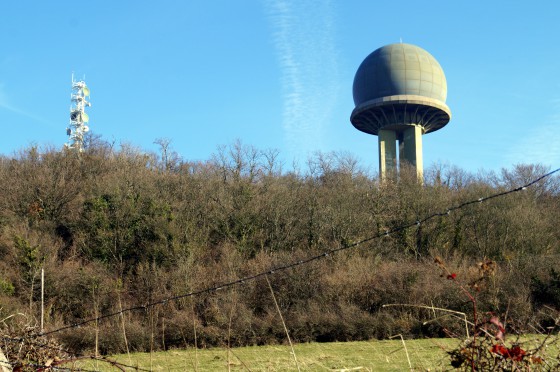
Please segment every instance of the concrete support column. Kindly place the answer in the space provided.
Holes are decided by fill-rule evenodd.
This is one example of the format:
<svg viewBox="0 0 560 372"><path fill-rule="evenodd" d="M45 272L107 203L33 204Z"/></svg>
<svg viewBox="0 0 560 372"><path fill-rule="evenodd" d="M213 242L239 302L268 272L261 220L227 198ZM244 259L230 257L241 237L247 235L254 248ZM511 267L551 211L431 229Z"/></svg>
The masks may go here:
<svg viewBox="0 0 560 372"><path fill-rule="evenodd" d="M417 174L418 179L421 181L423 180L423 168L422 145L422 128L418 125L414 125L404 130L403 133L402 149L400 154L401 156L401 161L406 160L410 164L415 167Z"/></svg>
<svg viewBox="0 0 560 372"><path fill-rule="evenodd" d="M401 132L397 134L398 144L398 149L399 163L399 167L402 165L405 158L404 147L404 140L403 133Z"/></svg>
<svg viewBox="0 0 560 372"><path fill-rule="evenodd" d="M394 175L396 171L397 152L396 151L396 132L389 130L379 130L378 135L379 147L379 170L381 179L386 179L390 175Z"/></svg>

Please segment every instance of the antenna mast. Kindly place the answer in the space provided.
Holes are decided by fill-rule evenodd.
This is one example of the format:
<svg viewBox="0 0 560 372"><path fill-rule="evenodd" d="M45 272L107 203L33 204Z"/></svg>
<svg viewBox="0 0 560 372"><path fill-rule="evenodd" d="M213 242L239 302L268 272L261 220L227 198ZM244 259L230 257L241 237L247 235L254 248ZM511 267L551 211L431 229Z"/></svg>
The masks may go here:
<svg viewBox="0 0 560 372"><path fill-rule="evenodd" d="M86 85L84 79L78 81L74 80L74 76L72 73L72 88L70 114L70 123L66 130L69 139L65 146L65 147L79 152L83 151L84 134L89 131L89 127L86 125L89 121L89 117L84 109L92 104L86 100L90 95L89 89Z"/></svg>

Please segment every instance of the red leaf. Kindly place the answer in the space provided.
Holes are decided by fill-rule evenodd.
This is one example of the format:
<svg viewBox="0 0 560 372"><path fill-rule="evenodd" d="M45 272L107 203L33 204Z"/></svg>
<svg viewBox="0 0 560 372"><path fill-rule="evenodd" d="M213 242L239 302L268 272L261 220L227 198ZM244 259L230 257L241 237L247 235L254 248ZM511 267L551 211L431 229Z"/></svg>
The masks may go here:
<svg viewBox="0 0 560 372"><path fill-rule="evenodd" d="M515 361L521 361L525 355L527 353L517 345L509 349L509 354L511 358Z"/></svg>
<svg viewBox="0 0 560 372"><path fill-rule="evenodd" d="M507 357L509 357L509 351L505 346L497 344L496 344L492 346L493 347L489 350L493 353L501 355Z"/></svg>
<svg viewBox="0 0 560 372"><path fill-rule="evenodd" d="M494 344L490 350L490 352L503 356L505 358L509 358L515 361L521 361L526 354L526 352L517 345L509 349L508 348L504 346L499 344Z"/></svg>

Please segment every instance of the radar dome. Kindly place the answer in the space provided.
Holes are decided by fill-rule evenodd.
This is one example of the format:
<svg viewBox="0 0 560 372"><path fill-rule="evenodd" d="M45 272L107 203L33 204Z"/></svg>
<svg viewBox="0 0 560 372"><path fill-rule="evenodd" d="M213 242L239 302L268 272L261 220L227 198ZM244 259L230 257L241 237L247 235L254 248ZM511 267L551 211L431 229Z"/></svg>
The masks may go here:
<svg viewBox="0 0 560 372"><path fill-rule="evenodd" d="M445 103L447 95L447 85L444 73L440 65L432 55L420 47L411 44L397 43L384 46L376 50L366 57L357 70L353 85L353 96L355 105L358 106L366 102L385 97L407 95L427 97Z"/></svg>

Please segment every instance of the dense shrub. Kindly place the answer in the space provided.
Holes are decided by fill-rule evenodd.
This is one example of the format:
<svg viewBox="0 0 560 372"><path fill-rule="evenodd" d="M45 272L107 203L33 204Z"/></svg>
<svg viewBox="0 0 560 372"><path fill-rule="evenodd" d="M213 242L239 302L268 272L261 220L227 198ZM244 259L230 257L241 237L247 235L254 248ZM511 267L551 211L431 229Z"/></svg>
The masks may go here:
<svg viewBox="0 0 560 372"><path fill-rule="evenodd" d="M416 226L414 222L462 203L516 187L547 172L545 167L523 164L502 172L473 175L456 168L437 165L427 170L424 186L404 166L399 179L383 182L363 171L349 154L315 154L304 170L283 171L276 151L263 151L238 143L220 148L208 162L187 162L175 156L148 154L125 145L119 152L99 140L80 156L66 151L27 149L12 157L0 158L0 317L20 312L39 318L39 270L46 269L45 295L47 330L129 308L137 309L98 323L98 350L116 352L192 346L237 345L287 342L275 299L294 341L337 341L385 338L399 333L409 338L464 334L464 321L435 308L471 313L471 303L438 271L432 259L441 256L451 270L467 282L475 279L477 263L492 259L497 268L477 294L480 311L507 314L509 327L550 326L552 317L543 315L543 306L557 310L560 305L559 289L560 235L556 221L560 220L559 179L551 176L524 191L482 203L473 204ZM230 282L358 242L410 223L411 227L298 267L267 274L270 286L263 276L237 285L145 308L146 304ZM55 335L72 350L94 350L96 323L92 322Z"/></svg>

